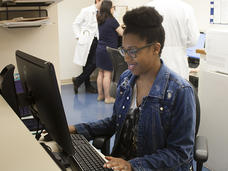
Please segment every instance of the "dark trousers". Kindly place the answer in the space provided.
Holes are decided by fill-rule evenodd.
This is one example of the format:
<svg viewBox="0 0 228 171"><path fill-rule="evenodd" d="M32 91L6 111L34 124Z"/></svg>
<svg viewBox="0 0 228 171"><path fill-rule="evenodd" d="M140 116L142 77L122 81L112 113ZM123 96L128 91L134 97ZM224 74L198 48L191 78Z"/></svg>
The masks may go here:
<svg viewBox="0 0 228 171"><path fill-rule="evenodd" d="M92 73L96 68L96 49L98 41L96 37L93 40L93 41L91 45L87 60L86 64L83 68L83 72L76 78L77 83L76 83L78 87L84 82L85 82L85 87L91 86L90 85L90 76Z"/></svg>

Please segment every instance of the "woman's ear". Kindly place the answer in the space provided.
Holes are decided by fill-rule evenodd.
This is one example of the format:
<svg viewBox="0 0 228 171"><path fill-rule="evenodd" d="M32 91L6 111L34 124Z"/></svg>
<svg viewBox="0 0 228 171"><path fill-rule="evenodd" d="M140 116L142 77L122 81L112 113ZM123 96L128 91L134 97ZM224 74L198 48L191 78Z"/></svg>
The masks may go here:
<svg viewBox="0 0 228 171"><path fill-rule="evenodd" d="M159 55L161 47L161 44L157 42L154 44L154 54Z"/></svg>

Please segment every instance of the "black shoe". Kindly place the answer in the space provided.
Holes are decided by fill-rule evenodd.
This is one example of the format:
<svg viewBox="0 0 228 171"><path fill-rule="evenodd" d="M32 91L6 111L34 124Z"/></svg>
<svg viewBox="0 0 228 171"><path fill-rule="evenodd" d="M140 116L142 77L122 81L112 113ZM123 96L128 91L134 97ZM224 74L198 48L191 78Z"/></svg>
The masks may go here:
<svg viewBox="0 0 228 171"><path fill-rule="evenodd" d="M77 83L77 78L75 77L73 77L72 80L74 87L74 91L76 95L78 93L78 89L79 87Z"/></svg>
<svg viewBox="0 0 228 171"><path fill-rule="evenodd" d="M74 93L77 94L78 94L78 86L77 88L74 84Z"/></svg>
<svg viewBox="0 0 228 171"><path fill-rule="evenodd" d="M87 86L86 88L86 92L93 93L95 93L93 94L97 93L97 89L90 85L91 86Z"/></svg>

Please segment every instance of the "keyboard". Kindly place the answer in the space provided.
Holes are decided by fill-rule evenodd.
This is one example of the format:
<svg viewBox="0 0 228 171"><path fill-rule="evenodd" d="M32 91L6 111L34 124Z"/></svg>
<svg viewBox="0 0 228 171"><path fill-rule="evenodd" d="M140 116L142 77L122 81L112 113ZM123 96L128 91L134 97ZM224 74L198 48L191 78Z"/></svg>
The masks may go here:
<svg viewBox="0 0 228 171"><path fill-rule="evenodd" d="M83 171L112 171L112 169L108 169L103 167L105 161L95 149L89 143L83 135L77 134L71 134L72 143L74 148L74 153L72 156L73 159Z"/></svg>

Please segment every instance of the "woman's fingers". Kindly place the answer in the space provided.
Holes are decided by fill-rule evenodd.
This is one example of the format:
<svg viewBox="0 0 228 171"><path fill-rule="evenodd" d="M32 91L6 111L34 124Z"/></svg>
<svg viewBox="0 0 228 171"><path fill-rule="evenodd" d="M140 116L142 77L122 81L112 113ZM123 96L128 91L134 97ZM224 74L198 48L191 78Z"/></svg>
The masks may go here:
<svg viewBox="0 0 228 171"><path fill-rule="evenodd" d="M103 165L105 166L103 167L107 168L111 168L115 171L131 171L131 167L130 163L120 158L111 157L109 156L104 157L109 161Z"/></svg>

